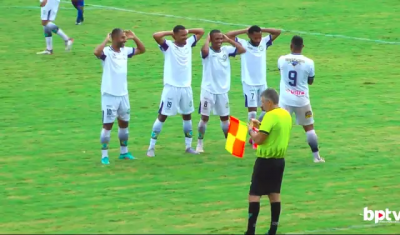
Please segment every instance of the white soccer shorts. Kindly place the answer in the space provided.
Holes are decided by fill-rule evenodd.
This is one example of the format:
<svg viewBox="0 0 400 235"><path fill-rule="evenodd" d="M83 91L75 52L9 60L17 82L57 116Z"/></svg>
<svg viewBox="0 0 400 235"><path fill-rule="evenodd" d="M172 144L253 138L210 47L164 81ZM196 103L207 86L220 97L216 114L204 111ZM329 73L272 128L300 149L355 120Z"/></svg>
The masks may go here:
<svg viewBox="0 0 400 235"><path fill-rule="evenodd" d="M53 5L53 6L48 3L48 4L45 5L47 6L41 7L41 20L45 20L54 21L56 18L59 6L57 5Z"/></svg>
<svg viewBox="0 0 400 235"><path fill-rule="evenodd" d="M129 97L128 95L122 96L115 96L107 94L103 94L101 100L102 109L103 115L103 123L106 124L110 123L114 123L115 120L118 116L118 119L128 122L130 119L130 106Z"/></svg>
<svg viewBox="0 0 400 235"><path fill-rule="evenodd" d="M210 116L212 110L214 115L223 116L229 116L230 112L229 101L228 93L220 94L214 94L209 92L209 91L202 89L201 92L200 99L199 114L206 116Z"/></svg>
<svg viewBox="0 0 400 235"><path fill-rule="evenodd" d="M261 107L261 95L263 91L267 89L266 85L259 85L255 86L249 85L243 82L242 84L243 88L243 92L245 97L245 107Z"/></svg>
<svg viewBox="0 0 400 235"><path fill-rule="evenodd" d="M306 105L302 107L288 106L290 105L281 104L280 107L286 110L292 115L292 113L295 113L296 119L296 124L300 125L305 126L309 125L314 124L314 121L312 109L310 104Z"/></svg>
<svg viewBox="0 0 400 235"><path fill-rule="evenodd" d="M159 114L169 116L173 116L177 114L177 113L185 115L190 114L194 112L193 101L193 95L191 87L177 87L169 85L165 85L163 89L161 100L159 108Z"/></svg>

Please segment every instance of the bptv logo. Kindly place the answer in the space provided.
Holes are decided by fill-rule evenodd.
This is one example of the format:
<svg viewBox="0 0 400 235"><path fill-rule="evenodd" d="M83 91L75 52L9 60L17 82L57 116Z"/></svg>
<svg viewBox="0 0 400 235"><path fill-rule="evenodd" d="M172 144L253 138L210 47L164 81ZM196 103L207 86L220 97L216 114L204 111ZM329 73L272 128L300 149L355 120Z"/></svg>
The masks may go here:
<svg viewBox="0 0 400 235"><path fill-rule="evenodd" d="M385 211L381 210L368 210L368 207L366 207L365 206L363 215L364 217L364 221L370 221L375 220L375 223L379 223L380 221L388 223L400 223L400 211L398 212L394 211L390 211L387 207Z"/></svg>

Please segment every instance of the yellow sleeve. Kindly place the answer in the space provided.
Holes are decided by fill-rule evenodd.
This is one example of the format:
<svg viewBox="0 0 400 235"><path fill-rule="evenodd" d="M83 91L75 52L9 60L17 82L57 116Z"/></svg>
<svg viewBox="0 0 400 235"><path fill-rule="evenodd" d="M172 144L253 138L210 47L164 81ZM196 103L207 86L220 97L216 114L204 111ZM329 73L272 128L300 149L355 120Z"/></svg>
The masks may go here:
<svg viewBox="0 0 400 235"><path fill-rule="evenodd" d="M272 131L271 130L275 124L275 120L274 116L270 113L267 112L264 117L260 125L259 132L263 133L268 134Z"/></svg>

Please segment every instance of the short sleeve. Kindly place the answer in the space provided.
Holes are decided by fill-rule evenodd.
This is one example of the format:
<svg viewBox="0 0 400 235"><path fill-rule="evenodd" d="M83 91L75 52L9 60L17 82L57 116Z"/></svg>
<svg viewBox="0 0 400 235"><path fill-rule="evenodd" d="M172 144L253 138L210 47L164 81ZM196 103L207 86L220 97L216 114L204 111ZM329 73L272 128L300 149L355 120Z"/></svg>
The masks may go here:
<svg viewBox="0 0 400 235"><path fill-rule="evenodd" d="M223 50L229 55L227 56L234 57L235 57L237 53L237 48L232 46L223 46Z"/></svg>
<svg viewBox="0 0 400 235"><path fill-rule="evenodd" d="M270 35L265 36L267 37L262 38L262 43L266 45L266 48L270 47L272 44L272 36Z"/></svg>
<svg viewBox="0 0 400 235"><path fill-rule="evenodd" d="M243 46L246 45L247 41L244 39L240 39L242 38L235 37L235 41L239 43Z"/></svg>
<svg viewBox="0 0 400 235"><path fill-rule="evenodd" d="M309 76L308 74L309 78L314 78L315 76L315 70L314 63L311 59L310 64Z"/></svg>
<svg viewBox="0 0 400 235"><path fill-rule="evenodd" d="M108 48L104 48L101 55L96 57L99 59L105 61L105 60L108 55L109 48L108 50Z"/></svg>
<svg viewBox="0 0 400 235"><path fill-rule="evenodd" d="M126 53L127 51L127 56L128 58L132 58L134 56L135 52L135 48L131 47L125 47Z"/></svg>
<svg viewBox="0 0 400 235"><path fill-rule="evenodd" d="M272 129L275 124L275 118L274 120L273 115L267 112L264 117L260 125L259 132L266 134L268 134L270 133Z"/></svg>
<svg viewBox="0 0 400 235"><path fill-rule="evenodd" d="M192 47L195 47L197 42L197 40L196 35L193 35L187 39L187 43Z"/></svg>
<svg viewBox="0 0 400 235"><path fill-rule="evenodd" d="M163 44L159 45L160 50L163 52L167 51L172 42L169 40L164 40Z"/></svg>

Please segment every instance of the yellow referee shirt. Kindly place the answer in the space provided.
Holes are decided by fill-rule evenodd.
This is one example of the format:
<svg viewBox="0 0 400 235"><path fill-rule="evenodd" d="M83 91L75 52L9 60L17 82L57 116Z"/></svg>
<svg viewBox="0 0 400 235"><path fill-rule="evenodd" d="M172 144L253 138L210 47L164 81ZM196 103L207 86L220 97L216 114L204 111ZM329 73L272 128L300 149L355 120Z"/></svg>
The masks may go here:
<svg viewBox="0 0 400 235"><path fill-rule="evenodd" d="M262 158L283 158L286 153L290 137L290 134L292 126L292 119L290 114L285 110L281 108L276 108L266 113L262 120L259 128L259 132L268 134L267 139L262 144L258 145L256 155Z"/></svg>

